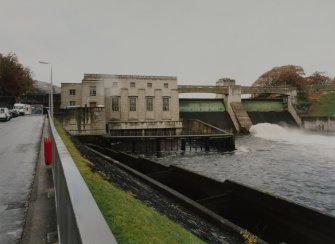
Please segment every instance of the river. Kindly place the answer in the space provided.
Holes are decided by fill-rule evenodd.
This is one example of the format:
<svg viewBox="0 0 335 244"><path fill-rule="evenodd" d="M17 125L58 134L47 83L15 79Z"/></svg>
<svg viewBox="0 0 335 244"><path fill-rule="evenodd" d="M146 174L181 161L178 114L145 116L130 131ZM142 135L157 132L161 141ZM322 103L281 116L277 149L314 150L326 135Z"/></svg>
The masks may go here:
<svg viewBox="0 0 335 244"><path fill-rule="evenodd" d="M304 132L301 130L282 127L278 125L264 123L253 126L250 131L250 135L240 136L236 136L236 149L234 152L224 153L187 152L183 155L180 154L168 155L158 158L154 158L154 160L165 165L176 165L220 181L230 179L253 187L264 191L335 216L335 134L316 134Z"/></svg>

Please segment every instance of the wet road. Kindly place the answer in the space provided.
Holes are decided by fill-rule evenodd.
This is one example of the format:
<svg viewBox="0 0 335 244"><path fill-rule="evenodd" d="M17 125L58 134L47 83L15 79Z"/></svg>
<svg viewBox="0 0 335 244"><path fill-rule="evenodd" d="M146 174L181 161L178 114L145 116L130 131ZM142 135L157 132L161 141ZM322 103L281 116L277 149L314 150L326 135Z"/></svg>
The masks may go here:
<svg viewBox="0 0 335 244"><path fill-rule="evenodd" d="M44 120L44 116L22 116L13 119L7 122L0 122L0 243L16 243L18 238L20 238L23 230L26 209L32 184L41 141L41 136Z"/></svg>

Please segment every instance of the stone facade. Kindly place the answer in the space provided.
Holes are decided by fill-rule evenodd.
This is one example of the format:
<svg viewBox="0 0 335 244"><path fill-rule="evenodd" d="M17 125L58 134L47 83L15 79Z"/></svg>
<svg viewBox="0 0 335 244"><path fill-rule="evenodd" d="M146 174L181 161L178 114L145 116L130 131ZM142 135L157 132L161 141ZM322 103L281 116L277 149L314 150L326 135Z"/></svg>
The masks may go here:
<svg viewBox="0 0 335 244"><path fill-rule="evenodd" d="M132 130L155 130L164 129L173 131L177 133L181 130L182 124L179 120L179 104L177 78L168 76L146 76L124 75L85 74L82 83L62 83L61 96L62 94L61 105L62 109L77 107L104 107L106 128L109 131L134 129ZM138 134L145 134L144 131L139 131Z"/></svg>
<svg viewBox="0 0 335 244"><path fill-rule="evenodd" d="M81 87L82 87L80 83L61 83L61 104L60 108L74 107L75 106L80 107L81 105L81 98L82 96L81 91Z"/></svg>
<svg viewBox="0 0 335 244"><path fill-rule="evenodd" d="M105 109L100 107L91 107L81 108L71 108L67 109L65 113L62 113L62 115L59 119L62 124L63 128L64 128L72 135L102 135L106 134L105 123Z"/></svg>

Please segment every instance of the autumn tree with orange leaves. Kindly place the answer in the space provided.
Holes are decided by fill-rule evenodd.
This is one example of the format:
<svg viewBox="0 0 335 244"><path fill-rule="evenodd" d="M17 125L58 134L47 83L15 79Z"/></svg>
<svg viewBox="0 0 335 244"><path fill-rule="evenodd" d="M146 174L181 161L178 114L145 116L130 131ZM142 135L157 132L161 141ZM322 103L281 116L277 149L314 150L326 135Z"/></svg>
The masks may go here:
<svg viewBox="0 0 335 244"><path fill-rule="evenodd" d="M253 86L269 87L282 86L290 86L297 87L297 89L301 89L303 84L304 84L304 79L303 75L305 75L303 68L300 66L290 65L286 65L288 66L275 67L261 75L253 84Z"/></svg>
<svg viewBox="0 0 335 244"><path fill-rule="evenodd" d="M25 67L19 62L17 57L15 53L10 53L6 55L0 54L0 96L15 96L17 97L23 94L33 87L33 83L32 74L31 70L27 67Z"/></svg>
<svg viewBox="0 0 335 244"><path fill-rule="evenodd" d="M314 72L312 75L305 77L304 69L300 66L290 65L275 67L261 75L253 84L253 86L269 87L280 86L289 86L296 87L298 91L303 89L303 85L323 85L331 83L335 83L335 77L333 80L323 72Z"/></svg>

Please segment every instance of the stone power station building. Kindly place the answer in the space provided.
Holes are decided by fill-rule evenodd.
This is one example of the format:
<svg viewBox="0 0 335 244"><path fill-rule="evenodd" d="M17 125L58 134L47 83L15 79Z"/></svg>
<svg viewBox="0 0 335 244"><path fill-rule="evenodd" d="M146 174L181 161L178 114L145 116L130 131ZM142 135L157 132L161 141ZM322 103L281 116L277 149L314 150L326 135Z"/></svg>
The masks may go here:
<svg viewBox="0 0 335 244"><path fill-rule="evenodd" d="M61 83L61 108L66 110L63 119L63 125L70 133L75 135L82 134L109 134L115 136L125 136L130 135L135 136L163 134L179 134L182 127L182 123L179 118L179 104L177 78L168 76L147 76L127 75L85 74L82 83Z"/></svg>

